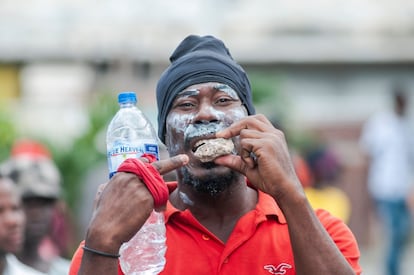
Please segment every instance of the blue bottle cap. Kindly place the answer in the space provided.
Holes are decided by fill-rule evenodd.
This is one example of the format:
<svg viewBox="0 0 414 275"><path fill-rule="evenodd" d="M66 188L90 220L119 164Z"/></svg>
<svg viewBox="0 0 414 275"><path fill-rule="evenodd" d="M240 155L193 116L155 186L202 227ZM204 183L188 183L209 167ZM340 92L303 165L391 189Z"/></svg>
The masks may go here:
<svg viewBox="0 0 414 275"><path fill-rule="evenodd" d="M125 92L121 92L118 96L118 103L129 103L127 102L137 103L137 100L136 93L131 91L127 91Z"/></svg>

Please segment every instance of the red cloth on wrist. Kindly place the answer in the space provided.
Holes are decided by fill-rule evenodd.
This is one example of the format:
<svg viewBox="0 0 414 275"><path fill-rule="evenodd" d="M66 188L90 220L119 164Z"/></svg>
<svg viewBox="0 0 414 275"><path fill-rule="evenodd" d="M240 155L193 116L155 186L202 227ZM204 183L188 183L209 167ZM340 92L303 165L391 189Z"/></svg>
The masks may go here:
<svg viewBox="0 0 414 275"><path fill-rule="evenodd" d="M117 171L120 172L127 172L136 174L143 182L145 184L152 195L154 200L154 206L155 208L163 206L167 203L169 196L168 188L163 179L156 168L151 165L151 162L157 161L154 155L148 154L144 154L140 157L144 157L148 159L150 163L145 163L138 159L132 158L126 159L119 167Z"/></svg>

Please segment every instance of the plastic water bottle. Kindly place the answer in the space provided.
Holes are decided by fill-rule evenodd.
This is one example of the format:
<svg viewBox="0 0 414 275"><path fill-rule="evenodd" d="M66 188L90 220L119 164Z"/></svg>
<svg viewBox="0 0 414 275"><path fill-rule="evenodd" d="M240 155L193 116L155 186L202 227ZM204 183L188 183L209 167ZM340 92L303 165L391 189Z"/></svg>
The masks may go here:
<svg viewBox="0 0 414 275"><path fill-rule="evenodd" d="M138 158L145 153L153 154L159 160L159 150L156 133L151 123L137 106L137 98L135 92L123 92L118 95L118 101L120 108L111 121L108 127L106 139L107 145L107 152L109 171L109 177L111 178L116 172L121 163L128 158Z"/></svg>
<svg viewBox="0 0 414 275"><path fill-rule="evenodd" d="M128 158L138 158L145 153L149 153L155 155L159 160L159 150L156 133L151 123L137 107L137 100L135 92L123 92L118 95L118 101L120 108L111 121L108 127L106 140L107 142L107 153L110 179L115 174L118 168L123 161ZM152 213L146 222L133 238L129 241L123 244L120 249L120 264L123 271L126 275L148 275L157 274L163 270L166 260L165 261L166 244L166 233L163 213L152 211Z"/></svg>

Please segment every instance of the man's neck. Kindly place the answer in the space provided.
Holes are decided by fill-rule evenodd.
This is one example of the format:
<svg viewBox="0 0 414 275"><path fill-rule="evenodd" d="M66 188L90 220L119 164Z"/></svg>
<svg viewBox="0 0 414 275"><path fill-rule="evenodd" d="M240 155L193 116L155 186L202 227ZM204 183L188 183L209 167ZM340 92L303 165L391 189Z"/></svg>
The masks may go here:
<svg viewBox="0 0 414 275"><path fill-rule="evenodd" d="M226 242L235 225L240 218L248 212L254 209L258 199L257 191L249 187L244 183L239 183L230 186L230 187L219 194L213 196L206 194L200 194L196 192L188 186L180 186L174 191L171 197L171 203L177 208L181 210L188 209L199 222L211 232L224 242Z"/></svg>

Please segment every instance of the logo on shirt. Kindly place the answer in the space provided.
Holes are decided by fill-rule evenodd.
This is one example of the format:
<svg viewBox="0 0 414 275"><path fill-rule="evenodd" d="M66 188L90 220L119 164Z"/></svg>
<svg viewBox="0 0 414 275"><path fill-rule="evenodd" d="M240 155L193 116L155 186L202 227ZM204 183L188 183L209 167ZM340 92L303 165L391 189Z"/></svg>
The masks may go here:
<svg viewBox="0 0 414 275"><path fill-rule="evenodd" d="M286 274L288 268L289 269L293 267L289 264L285 263L281 263L276 267L273 265L265 265L264 267L265 271L266 269L269 273L277 275L281 275Z"/></svg>

